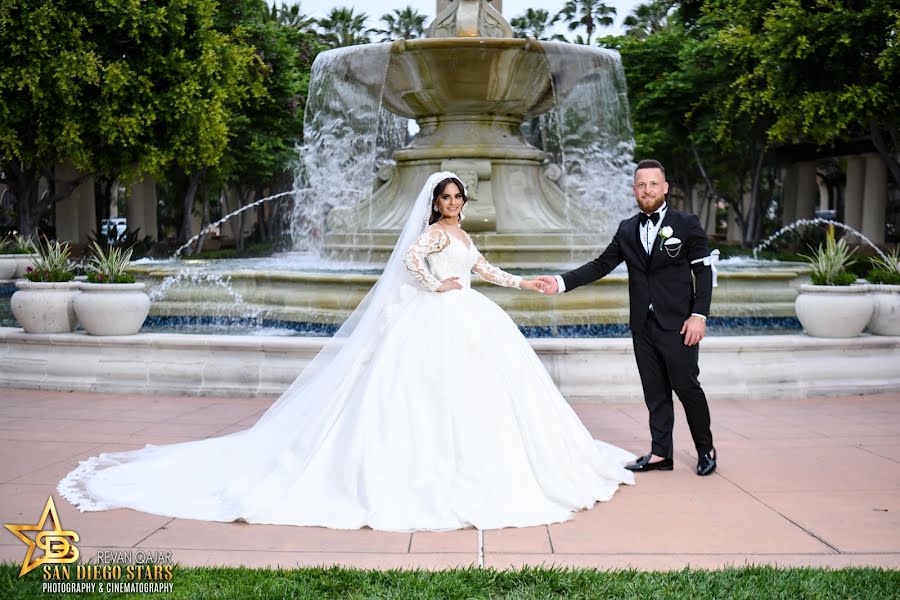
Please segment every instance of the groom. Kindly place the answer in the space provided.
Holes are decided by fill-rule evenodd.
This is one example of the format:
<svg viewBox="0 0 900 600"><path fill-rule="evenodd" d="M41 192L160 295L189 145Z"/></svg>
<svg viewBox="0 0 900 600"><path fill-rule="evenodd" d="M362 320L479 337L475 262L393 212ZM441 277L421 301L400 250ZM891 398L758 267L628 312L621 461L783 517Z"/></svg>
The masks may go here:
<svg viewBox="0 0 900 600"><path fill-rule="evenodd" d="M706 235L697 217L668 207L666 201L668 187L663 166L655 160L642 160L637 166L634 177L633 191L641 212L621 222L611 242L598 258L580 267L558 276L541 276L545 293L567 292L604 277L623 261L627 264L630 302L630 326L636 360L648 409L652 444L651 452L625 467L633 471L672 470L674 413L672 391L677 394L684 407L688 423L698 455L697 474L703 476L713 473L716 468L716 454L710 429L710 416L706 397L699 383L698 344L703 338L711 300L713 277Z"/></svg>

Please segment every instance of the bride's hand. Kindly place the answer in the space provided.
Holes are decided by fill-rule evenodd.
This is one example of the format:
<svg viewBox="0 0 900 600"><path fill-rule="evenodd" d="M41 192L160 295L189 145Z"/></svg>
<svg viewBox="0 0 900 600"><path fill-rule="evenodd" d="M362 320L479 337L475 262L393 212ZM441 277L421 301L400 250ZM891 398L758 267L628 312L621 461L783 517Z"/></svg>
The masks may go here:
<svg viewBox="0 0 900 600"><path fill-rule="evenodd" d="M436 292L445 292L454 289L462 289L462 285L457 281L459 277L450 277L442 280L441 285L437 288Z"/></svg>
<svg viewBox="0 0 900 600"><path fill-rule="evenodd" d="M532 280L522 279L519 285L520 289L528 290L540 293L545 293L546 284L539 280Z"/></svg>

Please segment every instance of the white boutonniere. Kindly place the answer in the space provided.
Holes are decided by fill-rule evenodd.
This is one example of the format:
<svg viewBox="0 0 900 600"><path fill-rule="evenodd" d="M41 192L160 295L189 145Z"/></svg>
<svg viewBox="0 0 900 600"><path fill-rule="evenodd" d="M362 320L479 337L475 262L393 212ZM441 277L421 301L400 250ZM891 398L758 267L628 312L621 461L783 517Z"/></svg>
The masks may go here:
<svg viewBox="0 0 900 600"><path fill-rule="evenodd" d="M666 226L659 229L658 235L661 239L659 249L661 251L663 247L663 243L673 235L673 230L671 226Z"/></svg>

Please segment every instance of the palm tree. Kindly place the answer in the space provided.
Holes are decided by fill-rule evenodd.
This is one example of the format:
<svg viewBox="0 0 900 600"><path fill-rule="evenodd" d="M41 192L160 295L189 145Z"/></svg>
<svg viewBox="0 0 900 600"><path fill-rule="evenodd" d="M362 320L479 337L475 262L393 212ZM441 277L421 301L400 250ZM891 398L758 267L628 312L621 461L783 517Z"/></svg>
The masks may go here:
<svg viewBox="0 0 900 600"><path fill-rule="evenodd" d="M555 34L549 38L545 36L559 20L560 16L558 15L551 16L547 10L541 9L533 9L529 8L524 15L512 19L510 23L513 28L515 37L542 40L552 39L557 40L564 40L565 38L559 34Z"/></svg>
<svg viewBox="0 0 900 600"><path fill-rule="evenodd" d="M281 6L272 5L270 11L270 18L280 25L300 31L307 31L316 23L315 19L301 12L301 7L299 3L289 5L286 3L282 2Z"/></svg>
<svg viewBox="0 0 900 600"><path fill-rule="evenodd" d="M642 39L659 32L668 30L670 25L668 18L673 5L672 0L652 0L651 2L637 6L629 16L624 19L623 24L627 28L626 35Z"/></svg>
<svg viewBox="0 0 900 600"><path fill-rule="evenodd" d="M590 46L592 36L597 28L611 26L614 22L613 18L616 13L616 8L608 6L601 0L567 0L561 11L557 14L557 18L561 18L568 23L568 30L573 31L581 27L586 28L587 38L576 37L576 43L583 43Z"/></svg>
<svg viewBox="0 0 900 600"><path fill-rule="evenodd" d="M341 7L332 9L325 18L319 19L317 23L320 28L323 42L333 48L370 43L365 26L368 16L364 13L354 14L354 8Z"/></svg>
<svg viewBox="0 0 900 600"><path fill-rule="evenodd" d="M385 29L372 29L371 32L382 36L381 41L391 41L399 39L413 39L421 37L424 33L424 23L427 17L408 5L404 10L395 9L393 14L389 13L382 16L380 20L385 24Z"/></svg>

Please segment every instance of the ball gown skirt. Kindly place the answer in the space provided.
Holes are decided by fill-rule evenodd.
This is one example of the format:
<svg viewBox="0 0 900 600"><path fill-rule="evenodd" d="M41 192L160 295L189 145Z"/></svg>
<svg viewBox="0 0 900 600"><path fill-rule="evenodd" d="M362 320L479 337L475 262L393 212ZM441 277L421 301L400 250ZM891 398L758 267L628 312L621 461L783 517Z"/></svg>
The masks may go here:
<svg viewBox="0 0 900 600"><path fill-rule="evenodd" d="M363 355L355 356L332 384L327 402L298 398L291 408L244 431L209 439L105 454L85 460L59 483L58 492L83 511L125 508L177 518L354 529L364 527L390 531L449 530L473 526L480 529L533 526L569 520L574 512L611 499L620 484L634 484L633 474L623 466L636 456L592 437L557 388L533 350L505 311L477 291L467 287L443 293L421 293L383 321L382 334ZM304 393L316 395L315 385Z"/></svg>

